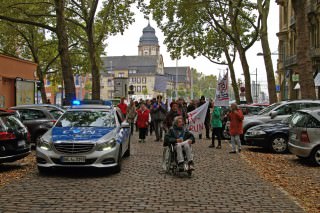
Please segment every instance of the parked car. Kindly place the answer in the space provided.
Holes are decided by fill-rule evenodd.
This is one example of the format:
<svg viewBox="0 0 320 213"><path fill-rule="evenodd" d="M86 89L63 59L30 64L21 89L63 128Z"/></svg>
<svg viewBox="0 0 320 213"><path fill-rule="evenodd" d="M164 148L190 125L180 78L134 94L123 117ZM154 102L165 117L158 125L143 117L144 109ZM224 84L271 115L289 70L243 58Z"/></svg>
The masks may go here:
<svg viewBox="0 0 320 213"><path fill-rule="evenodd" d="M25 107L20 106L16 107L11 107L10 109L16 110L20 114L20 118L23 123L28 129L31 135L31 141L35 143L36 144L38 143L41 136L51 128L59 117L61 116L62 112L58 110L54 109L48 110L50 109L39 107Z"/></svg>
<svg viewBox="0 0 320 213"><path fill-rule="evenodd" d="M272 124L268 123L255 126L248 129L245 134L244 137L245 140L247 145L253 146L257 146L267 148L271 150L272 152L277 153L284 153L288 151L289 126L292 116L289 117L284 119L278 123Z"/></svg>
<svg viewBox="0 0 320 213"><path fill-rule="evenodd" d="M26 127L22 123L15 115L14 113L0 112L0 163L11 162L21 159L25 157L30 154L30 136Z"/></svg>
<svg viewBox="0 0 320 213"><path fill-rule="evenodd" d="M120 172L121 168L121 157L130 155L130 125L124 121L123 116L120 110L111 106L93 104L91 105L85 105L73 106L65 112L61 118L56 122L55 126L42 136L37 146L36 157L37 155L37 164L39 172L46 172L52 168L57 167L82 167L105 168L114 168L116 172Z"/></svg>
<svg viewBox="0 0 320 213"><path fill-rule="evenodd" d="M309 109L299 110L293 117L290 123L289 148L290 152L296 155L300 158L307 158L312 161L315 165L320 166L320 108L311 108Z"/></svg>
<svg viewBox="0 0 320 213"><path fill-rule="evenodd" d="M300 109L315 107L320 107L320 100L294 100L292 101L284 101L276 103L275 103L264 109L259 112L258 115L250 116L245 116L243 123L243 127L244 133L245 134L248 129L254 126L255 126L266 123L278 123L282 120L290 116L295 112ZM242 134L241 138L244 142L244 138Z"/></svg>
<svg viewBox="0 0 320 213"><path fill-rule="evenodd" d="M54 109L64 112L65 110L65 108L59 105L49 104L30 104L28 105L19 105L15 107L18 108L16 107L28 108L30 107L35 108L39 108L37 107L41 108Z"/></svg>

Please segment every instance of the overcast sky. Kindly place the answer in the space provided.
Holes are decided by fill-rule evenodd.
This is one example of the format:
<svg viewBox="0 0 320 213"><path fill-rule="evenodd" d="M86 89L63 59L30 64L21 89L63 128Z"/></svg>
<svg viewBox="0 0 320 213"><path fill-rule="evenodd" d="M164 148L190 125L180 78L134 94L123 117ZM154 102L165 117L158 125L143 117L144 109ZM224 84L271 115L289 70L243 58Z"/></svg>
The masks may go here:
<svg viewBox="0 0 320 213"><path fill-rule="evenodd" d="M115 36L111 37L107 40L108 46L106 50L108 56L134 55L138 55L138 49L139 39L142 35L143 28L147 26L148 22L140 12L136 10L135 22L125 31L123 35L119 34ZM219 66L214 64L204 57L199 57L195 59L191 57L182 57L178 62L178 66L189 66L206 75L215 74L213 75L218 75L220 70L225 70L227 66ZM249 65L251 73L255 73L256 67L258 70L258 82L266 86L267 83L263 58L262 56L257 56L257 52L262 52L261 44L259 40L255 45L248 50L247 55ZM277 52L278 44L278 40L276 34L279 28L279 6L272 0L270 10L268 22L269 32L269 40L271 52ZM153 20L150 20L151 25L156 31L156 35L159 39L160 51L164 59L164 66L176 66L176 61L171 60L170 56L164 43L164 35ZM236 76L243 79L241 63L238 59L235 64ZM274 69L276 70L277 55L272 55ZM252 80L254 80L256 75L251 75Z"/></svg>

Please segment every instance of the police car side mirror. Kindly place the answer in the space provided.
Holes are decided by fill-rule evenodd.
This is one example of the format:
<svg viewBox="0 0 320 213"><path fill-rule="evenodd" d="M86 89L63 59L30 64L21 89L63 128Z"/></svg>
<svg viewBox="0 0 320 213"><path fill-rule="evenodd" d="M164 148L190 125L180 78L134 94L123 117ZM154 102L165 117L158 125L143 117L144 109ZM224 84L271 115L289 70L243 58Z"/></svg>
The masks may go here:
<svg viewBox="0 0 320 213"><path fill-rule="evenodd" d="M130 124L127 122L125 121L121 123L121 128L130 128Z"/></svg>

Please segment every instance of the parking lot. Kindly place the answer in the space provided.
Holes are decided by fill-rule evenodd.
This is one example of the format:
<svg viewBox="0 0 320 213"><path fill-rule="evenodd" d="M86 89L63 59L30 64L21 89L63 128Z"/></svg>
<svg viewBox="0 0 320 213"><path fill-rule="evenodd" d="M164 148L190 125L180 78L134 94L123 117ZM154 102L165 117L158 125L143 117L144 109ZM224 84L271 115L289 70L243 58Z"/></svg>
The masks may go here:
<svg viewBox="0 0 320 213"><path fill-rule="evenodd" d="M138 143L134 135L132 147L132 155L123 161L122 172L114 175L110 171L104 172L93 170L59 170L45 176L40 176L32 162L19 168L15 167L13 171L7 166L1 166L1 179L6 172L14 172L19 173L20 169L25 171L23 175L9 182L3 183L0 189L0 212L304 212L302 206L298 204L297 200L265 179L260 177L260 173L249 164L245 151L239 155L229 155L230 148L227 142L223 143L223 150L207 149L208 141L204 140L194 145L196 169L193 174L192 178L184 177L179 178L164 174L161 168L162 144L154 142L152 136L146 144Z"/></svg>

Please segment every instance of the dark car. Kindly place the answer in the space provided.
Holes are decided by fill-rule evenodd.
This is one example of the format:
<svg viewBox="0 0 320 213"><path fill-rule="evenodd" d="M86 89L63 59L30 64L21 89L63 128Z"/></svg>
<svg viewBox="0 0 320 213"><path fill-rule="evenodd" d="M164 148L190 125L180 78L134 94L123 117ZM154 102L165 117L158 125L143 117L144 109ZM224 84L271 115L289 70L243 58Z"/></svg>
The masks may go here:
<svg viewBox="0 0 320 213"><path fill-rule="evenodd" d="M21 159L30 154L30 136L27 129L21 122L14 114L15 113L0 112L0 163L11 162Z"/></svg>
<svg viewBox="0 0 320 213"><path fill-rule="evenodd" d="M292 116L289 117L284 119L280 122L271 124L271 123L264 124L252 127L247 130L244 136L247 145L257 146L267 148L276 153L284 153L288 151L289 126Z"/></svg>
<svg viewBox="0 0 320 213"><path fill-rule="evenodd" d="M54 109L50 109L38 107L26 107L18 106L17 107L13 107L9 108L15 110L20 114L20 117L23 123L28 129L31 135L31 141L35 143L37 143L42 135L48 131L55 123L62 113L62 111Z"/></svg>

